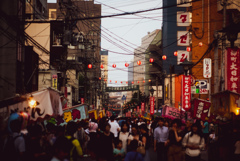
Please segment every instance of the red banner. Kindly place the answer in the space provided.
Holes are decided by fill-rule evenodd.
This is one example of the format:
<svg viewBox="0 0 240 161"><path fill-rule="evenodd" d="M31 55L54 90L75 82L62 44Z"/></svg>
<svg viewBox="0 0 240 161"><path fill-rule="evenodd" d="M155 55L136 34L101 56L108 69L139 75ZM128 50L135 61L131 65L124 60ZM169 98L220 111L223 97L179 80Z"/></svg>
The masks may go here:
<svg viewBox="0 0 240 161"><path fill-rule="evenodd" d="M139 106L137 106L137 111L139 114Z"/></svg>
<svg viewBox="0 0 240 161"><path fill-rule="evenodd" d="M141 104L141 112L144 112L145 110L145 103L143 101Z"/></svg>
<svg viewBox="0 0 240 161"><path fill-rule="evenodd" d="M200 119L205 120L206 117L208 117L209 107L210 109L211 103L209 102L204 100L196 99L194 101L194 113L193 117Z"/></svg>
<svg viewBox="0 0 240 161"><path fill-rule="evenodd" d="M154 113L154 97L151 96L150 99L150 114L153 115Z"/></svg>
<svg viewBox="0 0 240 161"><path fill-rule="evenodd" d="M183 75L182 80L182 108L187 111L188 110L191 108L191 76L187 76Z"/></svg>
<svg viewBox="0 0 240 161"><path fill-rule="evenodd" d="M240 78L239 80L240 74L240 68L239 70L240 62L240 55L239 57L240 51L239 53L239 48L235 49L231 48L227 48L227 52L225 52L226 63L225 64L225 89L228 90L238 93L240 93L240 88L238 87L240 83Z"/></svg>
<svg viewBox="0 0 240 161"><path fill-rule="evenodd" d="M84 104L84 98L81 98L81 104Z"/></svg>

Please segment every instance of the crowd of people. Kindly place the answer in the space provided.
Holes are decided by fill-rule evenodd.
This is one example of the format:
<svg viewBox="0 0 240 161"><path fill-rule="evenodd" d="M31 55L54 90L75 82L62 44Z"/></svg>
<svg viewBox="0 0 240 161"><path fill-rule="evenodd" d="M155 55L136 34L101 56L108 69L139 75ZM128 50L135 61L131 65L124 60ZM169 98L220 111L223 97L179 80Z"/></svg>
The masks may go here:
<svg viewBox="0 0 240 161"><path fill-rule="evenodd" d="M9 123L9 127L10 135L6 135L1 144L1 158L10 161L79 161L85 158L98 161L151 161L151 151L156 153L158 161L201 161L201 151L207 149L209 153L208 157L208 161L223 160L225 156L229 157L228 160L240 161L240 130L235 128L231 138L221 138L216 134L217 128L211 123L198 120L188 120L183 124L180 119L171 120L159 117L152 120L145 120L142 118L117 118L113 116L109 118L105 117L98 120L92 119L81 120L80 122L68 122L66 126L57 126L49 122L46 124L36 122L28 126L25 130L21 129L22 123L20 118L13 120ZM225 148L220 148L223 144ZM229 155L223 155L228 152Z"/></svg>

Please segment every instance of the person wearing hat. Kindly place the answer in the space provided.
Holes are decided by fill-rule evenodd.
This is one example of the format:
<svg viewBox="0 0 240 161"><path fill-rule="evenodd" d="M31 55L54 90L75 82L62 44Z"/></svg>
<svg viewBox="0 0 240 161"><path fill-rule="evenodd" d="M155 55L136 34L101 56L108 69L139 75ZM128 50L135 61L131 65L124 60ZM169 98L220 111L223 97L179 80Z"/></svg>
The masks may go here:
<svg viewBox="0 0 240 161"><path fill-rule="evenodd" d="M204 148L205 144L205 142L201 128L201 125L197 122L193 124L190 132L185 135L182 142L183 147L185 147L186 148L185 153L185 161L200 161L201 159L200 154L200 150Z"/></svg>

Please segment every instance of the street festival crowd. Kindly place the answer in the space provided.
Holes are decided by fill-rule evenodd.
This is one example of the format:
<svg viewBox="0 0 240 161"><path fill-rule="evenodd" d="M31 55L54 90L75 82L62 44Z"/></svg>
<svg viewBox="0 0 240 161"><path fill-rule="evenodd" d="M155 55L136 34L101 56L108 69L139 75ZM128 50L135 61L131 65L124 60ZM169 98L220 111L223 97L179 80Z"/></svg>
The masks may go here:
<svg viewBox="0 0 240 161"><path fill-rule="evenodd" d="M15 113L15 119L12 119L6 130L11 132L1 134L1 161L78 161L86 159L100 161L148 161L152 160L151 153L156 153L158 161L201 161L201 151L208 151L208 161L223 161L227 160L232 161L240 161L240 131L239 127L234 127L224 126L220 128L217 124L211 122L198 120L194 119L190 119L183 123L180 119L171 120L166 118L158 117L148 120L141 118L134 117L130 118L117 118L113 116L109 118L105 117L97 120L93 119L87 119L76 122L68 122L66 126L57 126L49 122L45 124L38 122L33 123L23 130L22 127L21 115Z"/></svg>

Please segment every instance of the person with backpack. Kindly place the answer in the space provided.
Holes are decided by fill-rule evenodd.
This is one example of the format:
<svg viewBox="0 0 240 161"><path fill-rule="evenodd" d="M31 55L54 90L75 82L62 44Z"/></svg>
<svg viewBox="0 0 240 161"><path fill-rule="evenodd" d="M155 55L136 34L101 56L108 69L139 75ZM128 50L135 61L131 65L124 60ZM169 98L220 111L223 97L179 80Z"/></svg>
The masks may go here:
<svg viewBox="0 0 240 161"><path fill-rule="evenodd" d="M24 156L26 149L25 144L25 140L23 136L21 133L20 134L22 122L20 116L16 113L11 114L16 116L16 119L11 121L10 121L9 125L11 132L7 139L5 141L3 149L1 156L1 160L6 161L22 161L24 160Z"/></svg>
<svg viewBox="0 0 240 161"><path fill-rule="evenodd" d="M190 132L185 135L182 142L183 147L186 148L185 153L185 161L199 161L201 160L201 156L200 155L201 149L203 149L205 145L205 141L202 133L201 126L200 124L196 123L194 123Z"/></svg>
<svg viewBox="0 0 240 161"><path fill-rule="evenodd" d="M77 130L77 126L76 122L68 122L67 126L66 127L66 133L65 137L72 143L72 148L70 152L70 161L76 161L83 156L83 152L79 141L73 136L74 134Z"/></svg>

